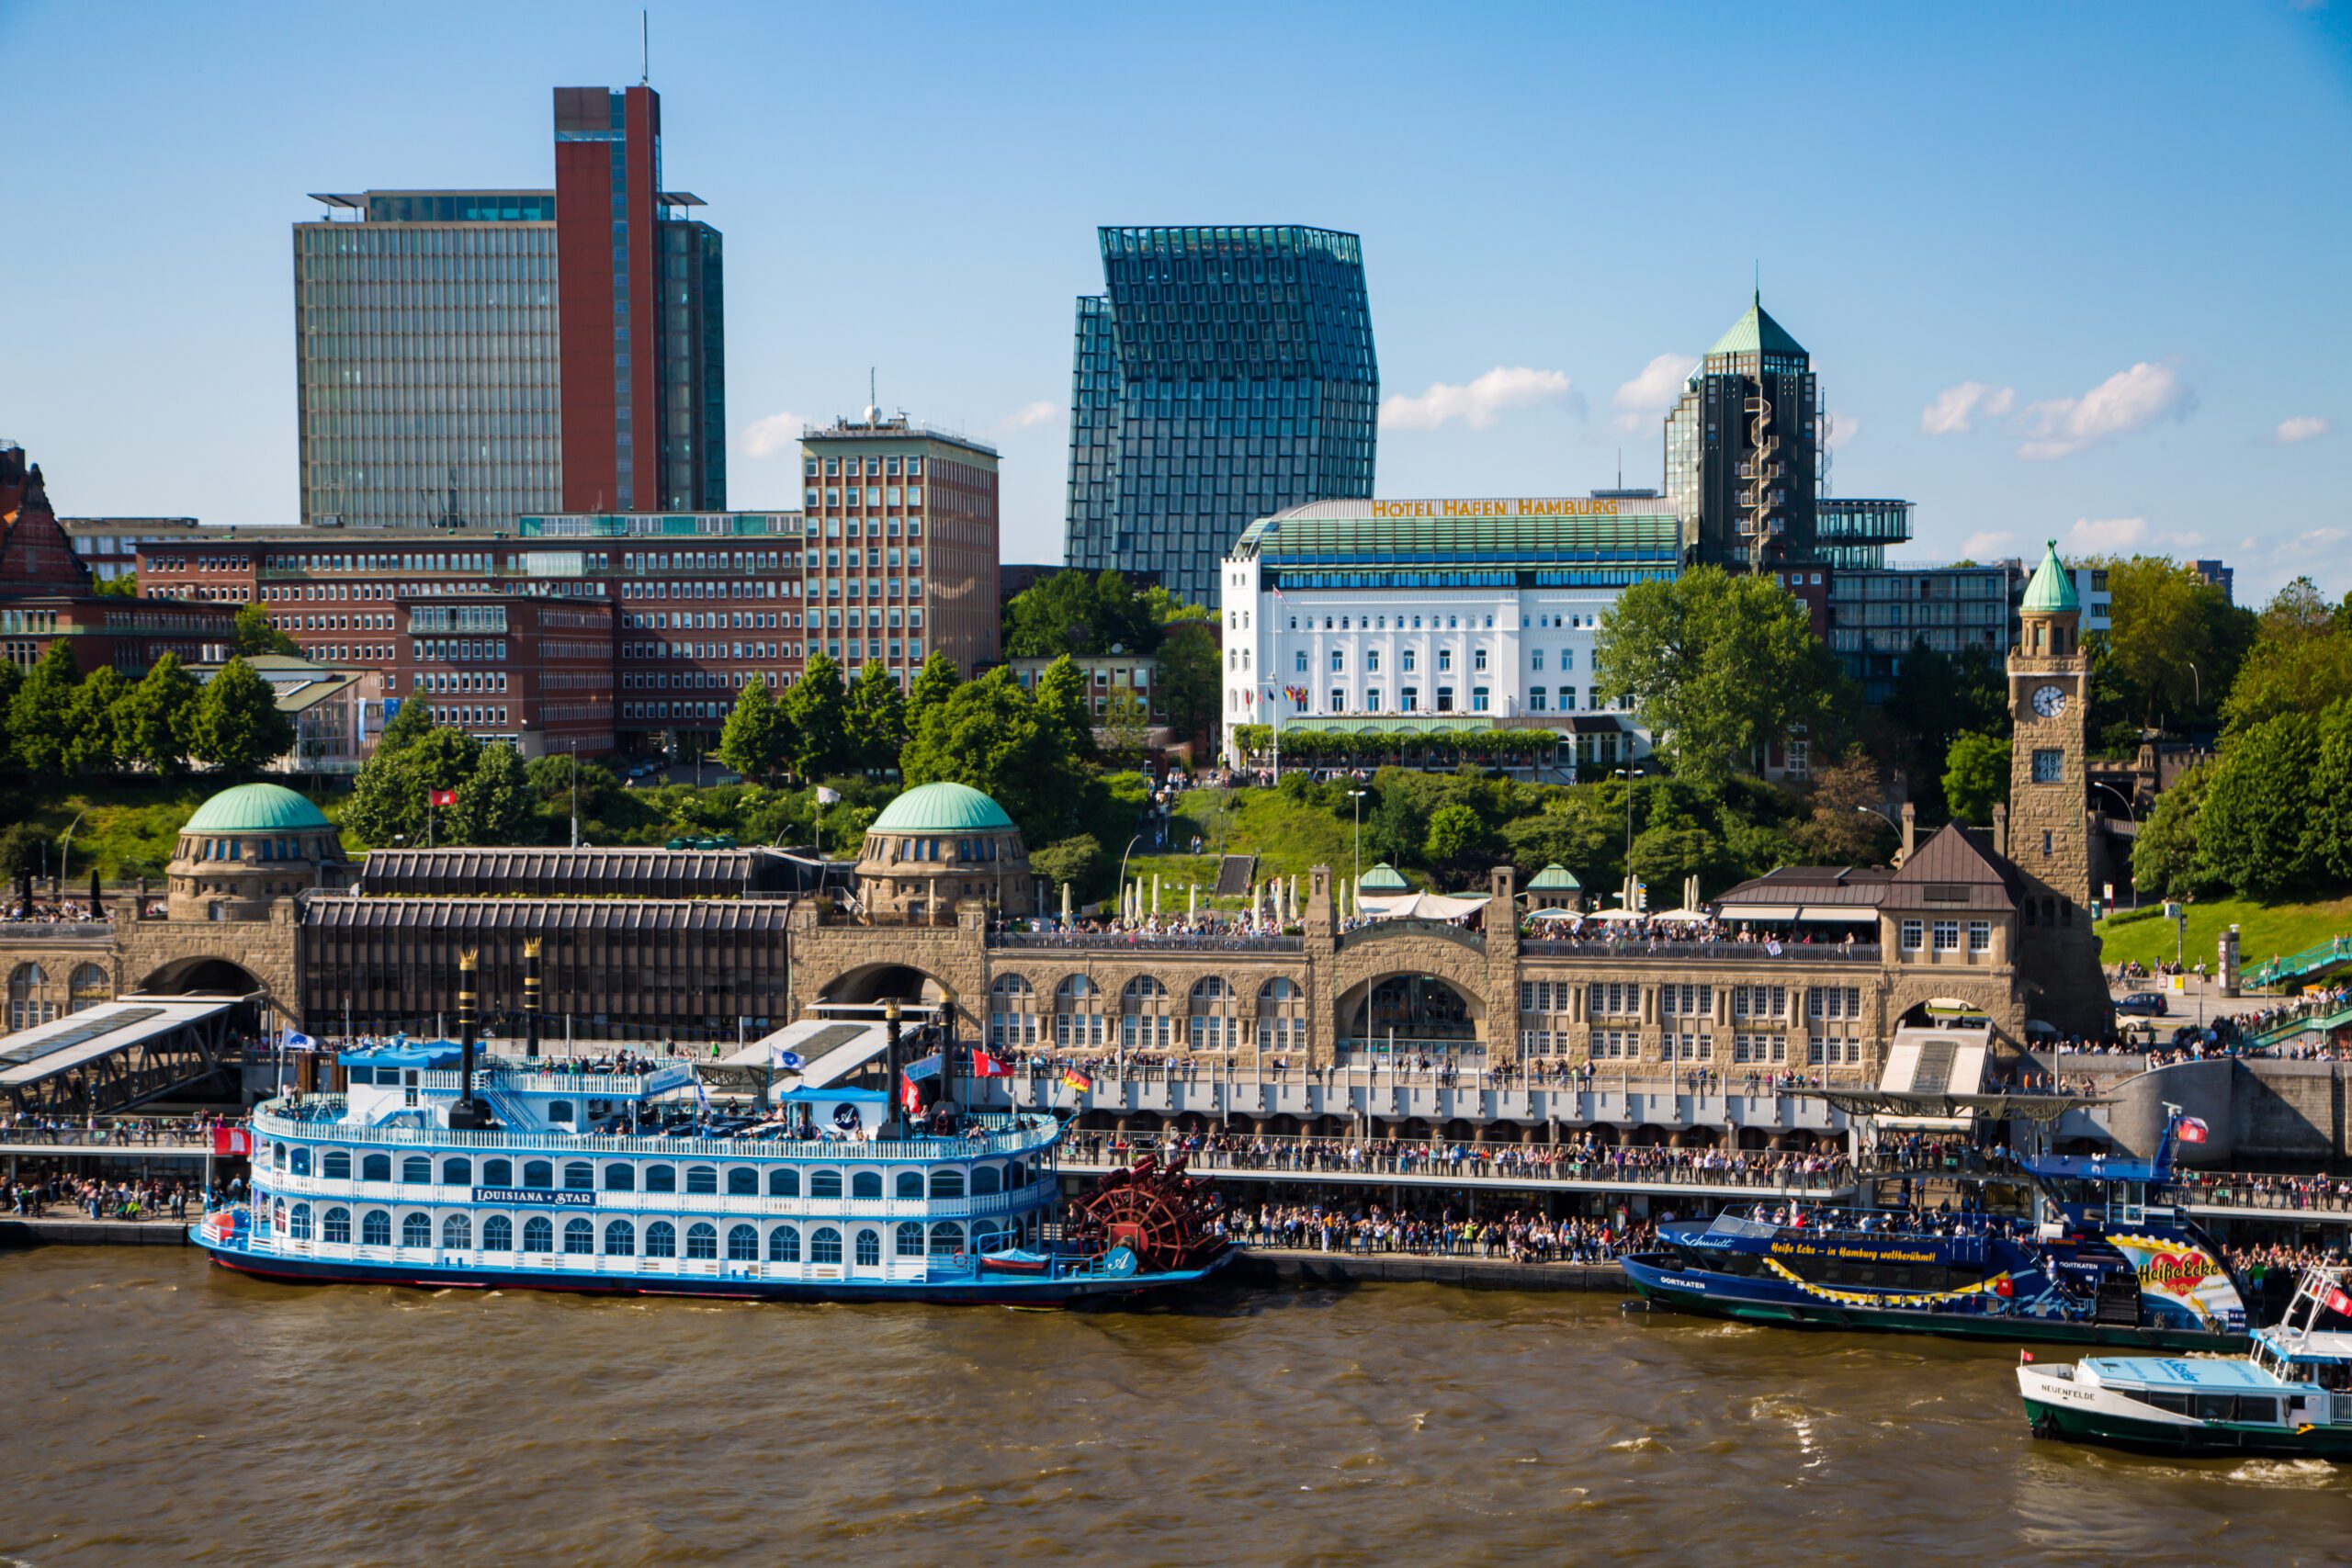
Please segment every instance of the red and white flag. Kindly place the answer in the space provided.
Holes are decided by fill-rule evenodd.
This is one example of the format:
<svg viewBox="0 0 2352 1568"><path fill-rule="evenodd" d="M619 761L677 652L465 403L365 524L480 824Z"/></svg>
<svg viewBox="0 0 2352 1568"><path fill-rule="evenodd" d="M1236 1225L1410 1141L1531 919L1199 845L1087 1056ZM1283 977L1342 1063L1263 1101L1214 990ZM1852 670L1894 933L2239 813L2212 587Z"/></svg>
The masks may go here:
<svg viewBox="0 0 2352 1568"><path fill-rule="evenodd" d="M2185 1116L2178 1121L2177 1131L2179 1140L2184 1143L2202 1144L2208 1141L2209 1126L2200 1119Z"/></svg>
<svg viewBox="0 0 2352 1568"><path fill-rule="evenodd" d="M2352 1317L2352 1297L2339 1287L2330 1286L2323 1299L2324 1303L2331 1312Z"/></svg>
<svg viewBox="0 0 2352 1568"><path fill-rule="evenodd" d="M900 1089L902 1105L905 1111L911 1113L920 1111L922 1107L919 1089L915 1081L902 1075Z"/></svg>
<svg viewBox="0 0 2352 1568"><path fill-rule="evenodd" d="M248 1126L216 1126L213 1130L213 1153L217 1156L250 1156L253 1151L252 1131Z"/></svg>
<svg viewBox="0 0 2352 1568"><path fill-rule="evenodd" d="M429 793L430 804L435 807L454 806L457 802L457 791L453 789L431 789Z"/></svg>
<svg viewBox="0 0 2352 1568"><path fill-rule="evenodd" d="M997 1057L988 1051L976 1046L972 1053L973 1076L979 1078L997 1077L1008 1077L1013 1075L1013 1069L1008 1061Z"/></svg>

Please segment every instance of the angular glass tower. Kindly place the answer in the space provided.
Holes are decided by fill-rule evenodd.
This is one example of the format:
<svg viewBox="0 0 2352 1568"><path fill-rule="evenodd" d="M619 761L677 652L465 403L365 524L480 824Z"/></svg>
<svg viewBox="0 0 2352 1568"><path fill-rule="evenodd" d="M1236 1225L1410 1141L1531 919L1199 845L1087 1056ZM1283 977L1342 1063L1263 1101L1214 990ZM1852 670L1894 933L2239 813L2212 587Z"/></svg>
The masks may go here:
<svg viewBox="0 0 2352 1568"><path fill-rule="evenodd" d="M1150 573L1185 601L1218 604L1221 560L1255 519L1308 502L1367 497L1373 494L1379 379L1359 237L1298 226L1102 228L1099 231L1107 294L1078 300L1066 546L1071 567Z"/></svg>

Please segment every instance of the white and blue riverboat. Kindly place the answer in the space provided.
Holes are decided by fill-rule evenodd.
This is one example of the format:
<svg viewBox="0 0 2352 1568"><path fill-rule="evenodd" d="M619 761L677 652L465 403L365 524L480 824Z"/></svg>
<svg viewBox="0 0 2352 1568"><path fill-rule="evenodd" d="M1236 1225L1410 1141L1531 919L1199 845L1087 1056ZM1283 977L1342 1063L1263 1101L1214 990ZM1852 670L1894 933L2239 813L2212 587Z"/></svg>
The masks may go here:
<svg viewBox="0 0 2352 1568"><path fill-rule="evenodd" d="M271 1100L254 1110L250 1199L209 1216L192 1234L220 1265L265 1280L738 1298L1065 1305L1188 1284L1213 1273L1227 1256L1214 1237L1191 1237L1170 1254L1136 1233L1063 1224L1056 1157L1062 1124L1048 1113L977 1116L956 1108L902 1118L880 1089L789 1089L764 1117L712 1117L687 1063L650 1064L646 1071L577 1072L529 1058L473 1058L469 1042L345 1052L345 1093Z"/></svg>

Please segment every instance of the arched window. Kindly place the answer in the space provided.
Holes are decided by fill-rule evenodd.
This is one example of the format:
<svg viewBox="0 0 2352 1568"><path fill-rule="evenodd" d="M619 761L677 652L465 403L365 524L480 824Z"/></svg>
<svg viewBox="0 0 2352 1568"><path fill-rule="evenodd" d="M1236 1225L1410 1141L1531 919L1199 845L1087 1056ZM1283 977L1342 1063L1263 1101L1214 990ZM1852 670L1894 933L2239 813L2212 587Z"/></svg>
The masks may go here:
<svg viewBox="0 0 2352 1568"><path fill-rule="evenodd" d="M1222 977L1212 976L1198 980L1191 990L1188 1005L1189 1043L1192 1049L1212 1051L1225 1050L1239 1045L1238 1021L1233 1015L1238 1002L1233 990Z"/></svg>
<svg viewBox="0 0 2352 1568"><path fill-rule="evenodd" d="M446 1157L442 1162L441 1181L446 1186L471 1188L473 1169L471 1158L460 1156Z"/></svg>
<svg viewBox="0 0 2352 1568"><path fill-rule="evenodd" d="M310 1174L311 1167L311 1152L307 1147L298 1146L292 1150L290 1161L290 1174L297 1176L306 1176Z"/></svg>
<svg viewBox="0 0 2352 1568"><path fill-rule="evenodd" d="M650 1193L671 1193L677 1191L677 1179L675 1168L665 1165L653 1165L645 1169L645 1190Z"/></svg>
<svg viewBox="0 0 2352 1568"><path fill-rule="evenodd" d="M824 1225L813 1231L809 1237L809 1262L818 1265L840 1265L842 1257L842 1239L839 1230Z"/></svg>
<svg viewBox="0 0 2352 1568"><path fill-rule="evenodd" d="M1037 1044L1040 1037L1035 991L1026 978L1014 973L997 976L990 987L989 1042L990 1050L1000 1054Z"/></svg>
<svg viewBox="0 0 2352 1568"><path fill-rule="evenodd" d="M1102 998L1099 987L1084 974L1068 976L1055 987L1055 1043L1065 1049L1103 1045L1109 1043L1108 1023L1102 1013Z"/></svg>
<svg viewBox="0 0 2352 1568"><path fill-rule="evenodd" d="M1276 977L1261 986L1257 999L1258 1043L1261 1053L1280 1054L1306 1050L1304 989L1288 977Z"/></svg>
<svg viewBox="0 0 2352 1568"><path fill-rule="evenodd" d="M39 964L28 963L18 965L11 974L8 985L9 1026L12 1031L37 1026L54 1016L54 1004L49 1001L44 993L49 980Z"/></svg>
<svg viewBox="0 0 2352 1568"><path fill-rule="evenodd" d="M1145 975L1129 980L1121 994L1121 1042L1125 1050L1169 1049L1174 1043L1174 1021L1170 1012L1170 1001L1165 987L1155 978Z"/></svg>
<svg viewBox="0 0 2352 1568"><path fill-rule="evenodd" d="M482 1185L493 1189L511 1189L514 1185L512 1162L504 1158L491 1158L484 1162Z"/></svg>
<svg viewBox="0 0 2352 1568"><path fill-rule="evenodd" d="M933 1171L930 1178L930 1196L934 1200L945 1198L962 1198L966 1192L966 1180L961 1169L941 1168Z"/></svg>
<svg viewBox="0 0 2352 1568"><path fill-rule="evenodd" d="M347 1245L351 1238L350 1212L340 1206L328 1209L322 1218L322 1240L330 1244Z"/></svg>
<svg viewBox="0 0 2352 1568"><path fill-rule="evenodd" d="M402 1184L429 1185L432 1180L432 1163L429 1156L420 1155L403 1157L401 1169L401 1180Z"/></svg>
<svg viewBox="0 0 2352 1568"><path fill-rule="evenodd" d="M676 1240L674 1227L668 1221L656 1221L647 1227L645 1238L645 1256L649 1258L674 1258L676 1254Z"/></svg>
<svg viewBox="0 0 2352 1568"><path fill-rule="evenodd" d="M522 1187L536 1190L546 1190L554 1187L553 1163L546 1160L530 1160L524 1163Z"/></svg>
<svg viewBox="0 0 2352 1568"><path fill-rule="evenodd" d="M432 1245L433 1230L430 1217L423 1213L410 1213L402 1218L401 1245L404 1247L428 1247Z"/></svg>
<svg viewBox="0 0 2352 1568"><path fill-rule="evenodd" d="M1001 1168L991 1165L975 1167L971 1174L971 1192L976 1196L1000 1193L1002 1190L1002 1173Z"/></svg>
<svg viewBox="0 0 2352 1568"><path fill-rule="evenodd" d="M851 1196L857 1199L880 1199L883 1193L882 1178L880 1171L861 1168L852 1174Z"/></svg>
<svg viewBox="0 0 2352 1568"><path fill-rule="evenodd" d="M106 971L100 964L86 963L74 967L70 976L68 1011L76 1011L112 999L113 989Z"/></svg>
<svg viewBox="0 0 2352 1568"><path fill-rule="evenodd" d="M582 1191L593 1190L594 1186L594 1168L593 1162L583 1160L567 1161L563 1168L563 1183L565 1190Z"/></svg>
<svg viewBox="0 0 2352 1568"><path fill-rule="evenodd" d="M729 1261L741 1262L756 1262L760 1257L758 1235L754 1228L747 1224L730 1227L727 1242L727 1254Z"/></svg>
<svg viewBox="0 0 2352 1568"><path fill-rule="evenodd" d="M895 1178L895 1196L901 1200L922 1200L924 1195L924 1181L922 1172L915 1170L900 1170Z"/></svg>
<svg viewBox="0 0 2352 1568"><path fill-rule="evenodd" d="M458 1250L469 1249L471 1245L471 1222L466 1214L458 1213L446 1216L442 1224L442 1246L444 1249Z"/></svg>
<svg viewBox="0 0 2352 1568"><path fill-rule="evenodd" d="M272 1165L278 1170L284 1170L288 1164L288 1145L281 1142L266 1145Z"/></svg>
<svg viewBox="0 0 2352 1568"><path fill-rule="evenodd" d="M298 1203L293 1206L289 1218L289 1235L296 1240L308 1240L311 1238L312 1224L312 1212L310 1203Z"/></svg>
<svg viewBox="0 0 2352 1568"><path fill-rule="evenodd" d="M523 1232L523 1252L527 1253L550 1253L553 1249L554 1232L551 1221L544 1216L531 1216L526 1220Z"/></svg>
<svg viewBox="0 0 2352 1568"><path fill-rule="evenodd" d="M773 1230L768 1237L768 1261L772 1263L797 1263L800 1258L800 1236L797 1228L790 1225L781 1225Z"/></svg>
<svg viewBox="0 0 2352 1568"><path fill-rule="evenodd" d="M510 1252L513 1247L513 1222L505 1215L492 1215L485 1221L482 1229L483 1250L494 1252Z"/></svg>
<svg viewBox="0 0 2352 1568"><path fill-rule="evenodd" d="M758 1196L758 1171L749 1167L729 1168L727 1176L727 1191L729 1196Z"/></svg>
<svg viewBox="0 0 2352 1568"><path fill-rule="evenodd" d="M859 1267L876 1267L881 1263L881 1246L879 1234L872 1228L862 1228L856 1232L855 1246L855 1261Z"/></svg>
<svg viewBox="0 0 2352 1568"><path fill-rule="evenodd" d="M935 1257L949 1255L964 1250L965 1246L965 1231L959 1224L943 1223L933 1226L930 1235L930 1253Z"/></svg>
<svg viewBox="0 0 2352 1568"><path fill-rule="evenodd" d="M812 1173L809 1183L808 1196L813 1199L840 1199L842 1195L842 1179L839 1170L822 1169Z"/></svg>
<svg viewBox="0 0 2352 1568"><path fill-rule="evenodd" d="M636 1248L635 1230L628 1221L615 1220L608 1223L604 1233L604 1250L606 1255L619 1257L634 1256Z"/></svg>
<svg viewBox="0 0 2352 1568"><path fill-rule="evenodd" d="M797 1168L779 1165L769 1171L767 1182L768 1195L772 1197L798 1197L800 1192L800 1179Z"/></svg>
<svg viewBox="0 0 2352 1568"><path fill-rule="evenodd" d="M718 1175L715 1168L707 1166L689 1167L686 1175L686 1191L690 1194L716 1194L718 1190Z"/></svg>
<svg viewBox="0 0 2352 1568"><path fill-rule="evenodd" d="M909 1222L899 1224L895 1229L894 1256L900 1258L922 1258L924 1254L924 1227L919 1223Z"/></svg>
<svg viewBox="0 0 2352 1568"><path fill-rule="evenodd" d="M390 1156L387 1154L378 1153L364 1155L362 1165L362 1180L389 1182L391 1179L391 1167Z"/></svg>
<svg viewBox="0 0 2352 1568"><path fill-rule="evenodd" d="M363 1246L377 1247L389 1247L391 1243L391 1222L388 1211L368 1211L363 1217L361 1228L361 1241Z"/></svg>
<svg viewBox="0 0 2352 1568"><path fill-rule="evenodd" d="M1002 1228L997 1222L977 1222L972 1228L970 1249L975 1255L985 1255L1000 1250L1002 1245Z"/></svg>
<svg viewBox="0 0 2352 1568"><path fill-rule="evenodd" d="M686 1239L686 1256L691 1259L713 1259L717 1258L718 1237L716 1228L709 1224L697 1222L689 1228Z"/></svg>
<svg viewBox="0 0 2352 1568"><path fill-rule="evenodd" d="M322 1157L321 1174L327 1179L348 1179L351 1173L351 1157L348 1152L340 1150L332 1150L325 1153Z"/></svg>
<svg viewBox="0 0 2352 1568"><path fill-rule="evenodd" d="M635 1168L628 1163L616 1161L607 1165L605 1169L605 1190L611 1191L630 1191L635 1190Z"/></svg>
<svg viewBox="0 0 2352 1568"><path fill-rule="evenodd" d="M582 1217L575 1217L567 1222L563 1233L563 1251L569 1255L587 1255L594 1252L594 1235L593 1223Z"/></svg>

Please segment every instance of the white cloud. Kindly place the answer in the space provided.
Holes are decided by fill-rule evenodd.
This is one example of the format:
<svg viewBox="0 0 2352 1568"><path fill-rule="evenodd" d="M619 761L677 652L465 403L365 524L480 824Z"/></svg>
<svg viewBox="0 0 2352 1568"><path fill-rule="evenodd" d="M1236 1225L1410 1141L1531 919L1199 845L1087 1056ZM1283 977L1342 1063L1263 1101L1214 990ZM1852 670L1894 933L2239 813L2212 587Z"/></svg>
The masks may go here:
<svg viewBox="0 0 2352 1568"><path fill-rule="evenodd" d="M1573 398L1570 378L1562 371L1496 367L1464 386L1435 381L1419 396L1396 395L1385 400L1380 409L1383 427L1408 430L1435 430L1457 420L1473 429L1490 429L1509 409L1564 401Z"/></svg>
<svg viewBox="0 0 2352 1568"><path fill-rule="evenodd" d="M1947 388L1922 412L1920 426L1922 433L1931 435L1962 434L1972 430L1975 418L1996 418L2010 412L2016 403L2015 389L1970 380Z"/></svg>
<svg viewBox="0 0 2352 1568"><path fill-rule="evenodd" d="M2149 522L2144 516L2104 519L2078 519L2068 531L2064 542L2070 553L2109 553L2120 551L2145 542L2149 532Z"/></svg>
<svg viewBox="0 0 2352 1568"><path fill-rule="evenodd" d="M1980 531L1970 536L1962 543L1961 551L1962 558L1981 561L2002 558L2016 554L2016 533L2007 531Z"/></svg>
<svg viewBox="0 0 2352 1568"><path fill-rule="evenodd" d="M2340 557L2343 545L2352 533L2342 527L2321 527L2304 531L2273 547L2270 552L2272 560L2284 563L2297 563L2324 558L2333 560Z"/></svg>
<svg viewBox="0 0 2352 1568"><path fill-rule="evenodd" d="M995 428L1000 432L1013 432L1032 428L1050 423L1063 412L1063 405L1048 400L1040 400L1023 405L1012 413L998 423Z"/></svg>
<svg viewBox="0 0 2352 1568"><path fill-rule="evenodd" d="M2046 460L2065 457L2120 436L2142 431L2165 419L2184 420L2196 409L2196 394L2168 365L2142 362L2114 375L2082 396L2037 401L2024 411L2030 434L2017 454L2027 460Z"/></svg>
<svg viewBox="0 0 2352 1568"><path fill-rule="evenodd" d="M2273 444L2284 446L2308 441L2326 434L2331 429L2331 422L2323 416L2297 416L2284 420L2277 426L2272 437Z"/></svg>
<svg viewBox="0 0 2352 1568"><path fill-rule="evenodd" d="M744 429L740 437L741 451L757 459L797 446L803 429L814 422L800 413L786 411L760 419Z"/></svg>
<svg viewBox="0 0 2352 1568"><path fill-rule="evenodd" d="M1655 356L1636 377L1620 385L1612 395L1611 404L1621 411L1611 423L1620 433L1637 434L1657 421L1679 398L1690 375L1699 367L1698 358L1668 353Z"/></svg>
<svg viewBox="0 0 2352 1568"><path fill-rule="evenodd" d="M1840 451L1853 440L1862 427L1862 421L1841 411L1833 410L1826 420L1827 433L1825 442L1826 448L1832 452Z"/></svg>

